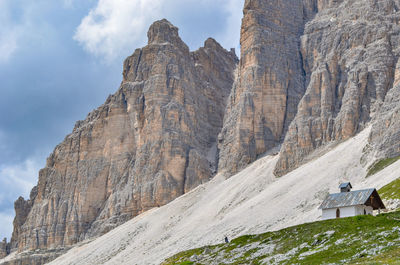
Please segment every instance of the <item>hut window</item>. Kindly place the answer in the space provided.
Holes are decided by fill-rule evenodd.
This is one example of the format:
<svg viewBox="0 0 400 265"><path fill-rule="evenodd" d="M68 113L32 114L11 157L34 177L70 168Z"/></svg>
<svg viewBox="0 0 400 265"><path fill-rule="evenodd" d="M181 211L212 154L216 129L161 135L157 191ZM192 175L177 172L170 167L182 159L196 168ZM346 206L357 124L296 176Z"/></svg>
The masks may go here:
<svg viewBox="0 0 400 265"><path fill-rule="evenodd" d="M340 209L337 209L336 212L336 218L340 218Z"/></svg>

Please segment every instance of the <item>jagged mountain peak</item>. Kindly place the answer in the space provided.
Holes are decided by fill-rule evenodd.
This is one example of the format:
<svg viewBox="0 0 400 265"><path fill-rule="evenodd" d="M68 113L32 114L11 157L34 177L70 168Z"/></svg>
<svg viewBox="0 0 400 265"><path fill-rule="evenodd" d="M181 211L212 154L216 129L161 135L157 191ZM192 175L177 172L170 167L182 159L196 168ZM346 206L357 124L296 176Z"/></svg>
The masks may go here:
<svg viewBox="0 0 400 265"><path fill-rule="evenodd" d="M204 43L204 47L207 48L219 49L223 49L221 45L213 38L208 38Z"/></svg>
<svg viewBox="0 0 400 265"><path fill-rule="evenodd" d="M180 45L184 43L183 42L179 36L178 32L178 28L166 19L162 19L162 20L155 21L149 28L147 35L148 37L148 44L161 44L165 43L178 44Z"/></svg>
<svg viewBox="0 0 400 265"><path fill-rule="evenodd" d="M216 172L217 157L216 142L222 124L226 101L232 86L237 60L236 56L222 48L216 41L206 40L206 47L192 53L178 35L178 29L165 19L153 23L148 31L149 44L133 53L124 61L123 80L116 93L108 97L104 104L89 114L85 120L77 122L73 131L55 149L48 159L46 167L39 172L39 179L31 200L19 199L16 204L16 215L11 246L13 251L66 248L85 239L98 236L139 214L152 208L164 205L210 179Z"/></svg>
<svg viewBox="0 0 400 265"><path fill-rule="evenodd" d="M207 213L197 219L205 228L204 232L226 228L219 217L240 216L253 208L242 208L241 194L251 194L261 210L270 207L269 200L280 204L283 195L289 205L279 205L287 220L293 220L293 211L306 207L314 220L318 214L314 208L326 188L347 177L362 182L367 166L377 158L400 156L399 133L400 27L399 0L245 0L241 32L241 57L240 62L233 51L228 51L212 38L206 40L203 47L191 53L179 36L178 28L165 19L154 22L148 30L148 45L137 50L124 61L123 80L117 92L83 121L78 122L76 127L54 151L44 169L40 171L38 184L29 200L19 199L16 204L16 217L11 248L19 251L68 247L87 238L97 237L145 211L165 205L218 175L214 181L229 186L221 196L217 194L213 204L200 203L215 215L215 223L207 223ZM147 224L158 225L158 221L150 218L132 220L134 230L147 235L136 242L152 242L164 256L176 245L163 246L164 241L154 241L154 231L145 226L136 226L142 219ZM196 213L190 209L203 187L179 199L176 213L189 211L186 217L195 219ZM252 223L254 229L265 229L265 218L279 222L280 217L269 211L261 218L254 212L255 220L243 218L238 221ZM154 210L169 220L164 225L179 230L179 223L168 212ZM218 185L210 188L202 200L206 201L223 189ZM234 224L232 231L245 231L246 223ZM348 141L325 156L320 156L337 143ZM184 246L174 241L178 247L193 247L192 238L186 238ZM309 199L301 203L302 197L290 193L302 191ZM319 189L307 189L307 185L314 182ZM149 250L137 245L141 255ZM237 204L237 208L225 214L231 206ZM185 231L193 229L184 221ZM174 237L166 233L165 242ZM238 188L238 196L229 193ZM333 163L332 172L325 169ZM240 172L230 180L224 179ZM149 260L160 260L156 255ZM138 256L132 250L129 255ZM118 241L113 247L119 249ZM156 231L165 231L165 226Z"/></svg>

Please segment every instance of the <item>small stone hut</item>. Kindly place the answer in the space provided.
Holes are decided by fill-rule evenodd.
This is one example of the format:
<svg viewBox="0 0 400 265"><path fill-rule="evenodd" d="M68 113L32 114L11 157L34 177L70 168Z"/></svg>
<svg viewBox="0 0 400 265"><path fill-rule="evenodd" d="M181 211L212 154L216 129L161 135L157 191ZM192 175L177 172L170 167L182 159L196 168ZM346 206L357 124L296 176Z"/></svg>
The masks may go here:
<svg viewBox="0 0 400 265"><path fill-rule="evenodd" d="M372 215L373 210L382 209L386 209L376 189L374 188L361 190L351 191L352 187L350 182L340 184L340 193L329 194L325 200L322 203L319 209L322 209L322 220L330 219L354 216L361 215Z"/></svg>

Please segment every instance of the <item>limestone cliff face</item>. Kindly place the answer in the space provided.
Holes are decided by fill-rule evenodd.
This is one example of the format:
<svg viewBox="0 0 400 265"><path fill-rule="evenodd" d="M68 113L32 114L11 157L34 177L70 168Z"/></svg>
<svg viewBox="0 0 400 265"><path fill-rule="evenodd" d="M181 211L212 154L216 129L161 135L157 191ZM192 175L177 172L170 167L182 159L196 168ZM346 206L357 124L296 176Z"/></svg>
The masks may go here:
<svg viewBox="0 0 400 265"><path fill-rule="evenodd" d="M0 259L4 258L5 257L9 254L10 250L9 249L9 243L8 245L7 240L6 238L1 242L0 243Z"/></svg>
<svg viewBox="0 0 400 265"><path fill-rule="evenodd" d="M226 51L214 39L208 39L199 51L191 52L178 35L178 29L164 19L151 25L148 34L148 45L136 51L124 61L123 80L118 91L107 99L106 103L89 114L85 120L77 122L73 132L58 145L48 159L45 168L40 171L38 184L29 201L19 199L16 203L17 216L14 223L13 245L18 251L42 248L52 248L71 245L88 237L100 235L134 216L147 210L167 203L209 179L215 172L217 164L217 136L222 127L225 104L233 83L233 72L236 67L237 59L234 53Z"/></svg>
<svg viewBox="0 0 400 265"><path fill-rule="evenodd" d="M400 1L388 0L377 1L373 0L360 0L356 1L331 1L330 6L320 10L313 20L306 25L304 34L301 38L301 51L306 78L307 90L298 107L298 112L287 133L275 173L281 175L296 167L302 163L307 155L320 146L328 142L348 139L364 128L374 114L378 113L387 93L393 86L396 65L399 54L399 9Z"/></svg>
<svg viewBox="0 0 400 265"><path fill-rule="evenodd" d="M241 58L236 78L228 103L224 120L224 126L219 137L220 156L219 170L233 174L275 146L282 144L280 157L275 170L275 175L283 175L306 161L309 154L326 143L345 140L359 132L376 116L386 115L386 125L378 117L370 142L380 142L375 146L390 156L399 153L395 142L398 126L392 113L398 96L390 96L385 100L387 92L393 87L395 68L399 54L398 48L399 44L399 0L368 1L330 0L297 0L285 1L249 0L245 1L241 35ZM387 140L383 147L379 137L385 137Z"/></svg>
<svg viewBox="0 0 400 265"><path fill-rule="evenodd" d="M316 1L310 1L305 4L300 0L246 0L244 6L244 17L242 21L241 36L241 57L236 80L228 104L223 129L219 137L221 153L219 167L221 171L225 170L231 173L235 173L271 148L280 144L284 137L288 127L297 112L297 106L305 91L305 76L303 72L302 57L300 50L300 37L303 32L305 21L312 17L318 5Z"/></svg>
<svg viewBox="0 0 400 265"><path fill-rule="evenodd" d="M13 223L13 228L12 238L10 244L10 248L11 252L16 250L18 245L18 241L17 241L20 236L22 236L23 231L21 231L21 227L25 222L29 214L35 199L37 195L37 186L35 186L31 191L29 200L24 200L24 198L20 197L15 201L14 206L16 215L15 216Z"/></svg>
<svg viewBox="0 0 400 265"><path fill-rule="evenodd" d="M400 62L398 60L395 71L394 86L387 94L384 102L378 113L374 118L371 133L369 139L370 144L374 152L373 154L377 159L395 157L400 155Z"/></svg>
<svg viewBox="0 0 400 265"><path fill-rule="evenodd" d="M234 174L272 148L282 146L275 174L282 175L304 163L312 152L323 145L348 139L372 122L370 145L376 157L390 157L400 155L400 0L245 0L241 34L241 58L234 77L237 61L235 54L224 49L213 39L208 39L200 50L191 53L178 34L178 29L165 20L155 22L149 29L147 46L137 50L124 61L123 79L119 90L83 121L78 122L73 130L48 158L45 168L40 171L38 184L27 201L21 198L15 203L16 215L11 243L0 244L0 256L11 250L57 249L58 253L65 251L61 246L69 246L86 238L100 235L129 219L151 208L163 205L210 179L218 171ZM49 258L45 253L34 262L40 264ZM32 260L26 258L24 262L11 264L29 264Z"/></svg>

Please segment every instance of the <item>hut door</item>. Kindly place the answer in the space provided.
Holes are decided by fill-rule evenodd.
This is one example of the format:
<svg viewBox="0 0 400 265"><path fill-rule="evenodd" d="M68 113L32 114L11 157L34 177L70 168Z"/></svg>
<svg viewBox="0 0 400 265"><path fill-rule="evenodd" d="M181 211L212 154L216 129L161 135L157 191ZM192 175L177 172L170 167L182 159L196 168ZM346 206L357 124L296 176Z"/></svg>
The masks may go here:
<svg viewBox="0 0 400 265"><path fill-rule="evenodd" d="M340 209L337 209L336 212L336 218L340 218Z"/></svg>

